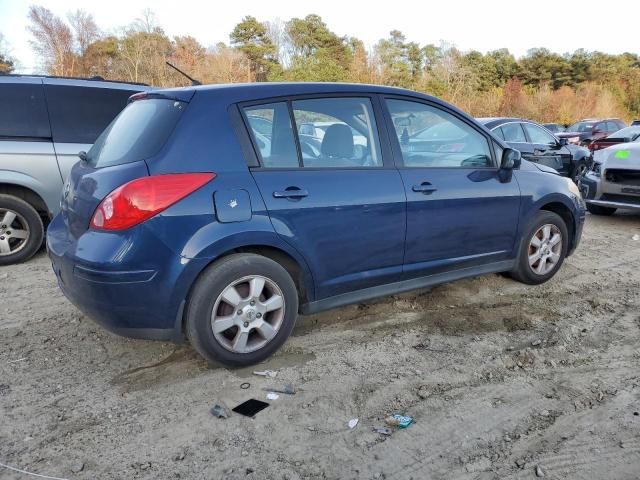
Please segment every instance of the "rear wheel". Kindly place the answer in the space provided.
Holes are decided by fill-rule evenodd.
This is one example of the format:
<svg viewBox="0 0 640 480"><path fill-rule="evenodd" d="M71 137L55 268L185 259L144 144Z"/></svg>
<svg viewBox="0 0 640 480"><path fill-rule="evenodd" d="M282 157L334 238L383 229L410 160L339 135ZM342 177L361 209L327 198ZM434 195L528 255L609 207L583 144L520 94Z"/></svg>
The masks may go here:
<svg viewBox="0 0 640 480"><path fill-rule="evenodd" d="M42 244L44 233L43 223L38 213L30 204L19 198L9 195L0 194L0 265L8 265L26 261L36 253Z"/></svg>
<svg viewBox="0 0 640 480"><path fill-rule="evenodd" d="M617 208L605 207L588 203L587 204L587 209L591 214L604 216L608 216L612 215L616 212Z"/></svg>
<svg viewBox="0 0 640 480"><path fill-rule="evenodd" d="M186 333L194 348L210 362L235 367L251 365L260 362L274 353L286 340L293 329L297 317L298 297L296 287L290 275L281 265L270 259L256 254L235 254L224 258L208 267L198 279L187 304L186 319Z"/></svg>
<svg viewBox="0 0 640 480"><path fill-rule="evenodd" d="M524 283L533 285L544 283L553 277L562 265L568 248L568 229L562 218L555 213L548 211L540 211L536 215L522 238L517 267L511 274L513 278Z"/></svg>

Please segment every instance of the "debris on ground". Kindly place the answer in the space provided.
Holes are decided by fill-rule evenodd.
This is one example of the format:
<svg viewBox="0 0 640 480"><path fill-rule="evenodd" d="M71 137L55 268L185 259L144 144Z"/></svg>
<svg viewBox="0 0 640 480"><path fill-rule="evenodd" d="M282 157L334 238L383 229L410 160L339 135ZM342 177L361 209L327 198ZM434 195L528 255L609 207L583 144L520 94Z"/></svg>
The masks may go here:
<svg viewBox="0 0 640 480"><path fill-rule="evenodd" d="M545 477L545 473L543 469L539 466L536 466L535 469L535 473L537 477Z"/></svg>
<svg viewBox="0 0 640 480"><path fill-rule="evenodd" d="M276 400L280 397L279 396L277 393L273 392L269 392L268 394L267 392L266 398L269 400Z"/></svg>
<svg viewBox="0 0 640 480"><path fill-rule="evenodd" d="M267 387L263 388L263 390L271 392L282 393L282 394L293 395L297 393L297 391L293 385L292 384L288 384L281 388L277 387L275 388Z"/></svg>
<svg viewBox="0 0 640 480"><path fill-rule="evenodd" d="M233 408L232 411L248 417L253 418L258 413L269 406L269 404L265 402L258 400L254 399L250 399L246 401Z"/></svg>
<svg viewBox="0 0 640 480"><path fill-rule="evenodd" d="M348 426L351 430L352 429L356 427L359 421L359 419L358 418L354 418L350 420L349 419Z"/></svg>
<svg viewBox="0 0 640 480"><path fill-rule="evenodd" d="M84 470L84 463L80 462L73 465L71 468L72 473L79 473Z"/></svg>
<svg viewBox="0 0 640 480"><path fill-rule="evenodd" d="M632 240L636 241L640 240L640 235L636 234L634 236L633 234Z"/></svg>
<svg viewBox="0 0 640 480"><path fill-rule="evenodd" d="M241 389L245 389L245 390L250 388L251 384L248 382L243 382L240 386Z"/></svg>
<svg viewBox="0 0 640 480"><path fill-rule="evenodd" d="M254 371L253 374L255 375L267 377L274 378L276 377L278 372L277 371L269 370L266 370L262 371Z"/></svg>
<svg viewBox="0 0 640 480"><path fill-rule="evenodd" d="M408 416L404 416L399 414L395 414L390 416L385 419L385 423L390 426L396 426L402 429L409 427L414 421L413 417Z"/></svg>
<svg viewBox="0 0 640 480"><path fill-rule="evenodd" d="M215 406L210 409L210 413L214 416L218 418L228 418L230 415L227 408L218 404L215 405Z"/></svg>
<svg viewBox="0 0 640 480"><path fill-rule="evenodd" d="M385 436L389 436L392 435L393 431L390 428L386 427L374 427L373 430L375 432Z"/></svg>

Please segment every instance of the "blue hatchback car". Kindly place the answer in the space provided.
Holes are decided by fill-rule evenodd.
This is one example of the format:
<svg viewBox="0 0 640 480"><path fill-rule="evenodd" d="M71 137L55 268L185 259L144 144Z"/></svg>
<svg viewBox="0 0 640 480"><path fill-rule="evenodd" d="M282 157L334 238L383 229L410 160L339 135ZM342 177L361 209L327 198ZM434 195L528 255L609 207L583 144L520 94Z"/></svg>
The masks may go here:
<svg viewBox="0 0 640 480"><path fill-rule="evenodd" d="M61 199L61 211L49 226L46 245L62 291L79 309L111 331L131 337L170 340L188 339L207 360L231 366L253 365L275 352L290 335L298 315L482 274L506 272L519 281L535 285L549 280L579 244L585 215L584 203L575 184L549 168L520 160L520 154L466 114L437 99L408 90L366 85L297 83L279 84L268 83L180 88L137 94L72 169Z"/></svg>

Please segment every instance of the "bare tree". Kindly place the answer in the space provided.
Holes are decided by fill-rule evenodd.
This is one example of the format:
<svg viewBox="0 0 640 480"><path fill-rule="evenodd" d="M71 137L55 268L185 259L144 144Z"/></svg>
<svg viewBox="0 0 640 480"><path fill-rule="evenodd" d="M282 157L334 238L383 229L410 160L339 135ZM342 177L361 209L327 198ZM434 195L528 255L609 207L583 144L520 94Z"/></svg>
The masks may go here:
<svg viewBox="0 0 640 480"><path fill-rule="evenodd" d="M75 33L75 40L77 48L77 52L80 56L84 56L90 44L96 41L100 36L99 29L92 15L83 10L79 9L68 15L68 19Z"/></svg>
<svg viewBox="0 0 640 480"><path fill-rule="evenodd" d="M49 10L44 7L35 5L30 7L28 17L32 24L28 28L34 38L31 42L34 51L41 57L41 61L46 70L50 73L61 76L74 74L74 69L76 61L73 46L73 36L71 30L60 18L56 16Z"/></svg>

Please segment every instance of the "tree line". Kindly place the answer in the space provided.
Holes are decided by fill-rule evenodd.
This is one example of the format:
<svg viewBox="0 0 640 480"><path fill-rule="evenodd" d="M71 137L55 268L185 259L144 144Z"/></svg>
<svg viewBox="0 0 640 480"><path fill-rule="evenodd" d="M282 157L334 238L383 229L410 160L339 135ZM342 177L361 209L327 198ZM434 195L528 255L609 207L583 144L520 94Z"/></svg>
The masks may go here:
<svg viewBox="0 0 640 480"><path fill-rule="evenodd" d="M244 17L229 34L229 42L206 47L190 36L169 37L157 23L152 12L146 10L140 18L112 33L103 32L89 13L79 10L62 19L43 6L31 6L28 16L33 48L47 73L62 76L99 76L104 78L146 83L161 87L187 85L189 81L165 65L165 61L170 61L203 83L270 81L331 81L381 84L408 88L435 95L451 102L475 116L519 116L547 122L569 123L584 117L640 117L640 57L632 52L616 55L580 50L562 55L543 48L529 50L524 57L517 59L506 48L484 53L476 51L462 52L448 43L422 45L409 40L397 29L369 49L357 37L339 36L330 29L320 16L313 14L284 21L261 21L251 16ZM13 69L12 59L0 53L0 72Z"/></svg>

